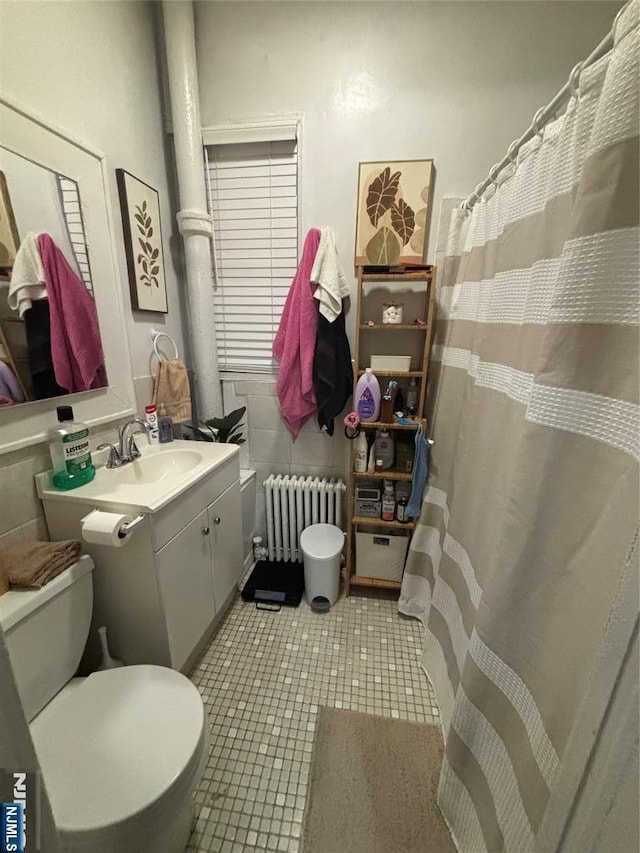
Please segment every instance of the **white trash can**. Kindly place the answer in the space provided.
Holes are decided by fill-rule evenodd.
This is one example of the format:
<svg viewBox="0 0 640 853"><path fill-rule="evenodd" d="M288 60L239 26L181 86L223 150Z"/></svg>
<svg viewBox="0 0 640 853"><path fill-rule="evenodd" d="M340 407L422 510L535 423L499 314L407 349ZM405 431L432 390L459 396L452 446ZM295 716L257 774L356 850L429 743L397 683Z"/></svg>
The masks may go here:
<svg viewBox="0 0 640 853"><path fill-rule="evenodd" d="M308 602L314 610L327 610L336 602L339 592L341 554L343 549L345 536L342 530L334 525L321 523L311 525L303 530L300 541L304 562L305 589Z"/></svg>

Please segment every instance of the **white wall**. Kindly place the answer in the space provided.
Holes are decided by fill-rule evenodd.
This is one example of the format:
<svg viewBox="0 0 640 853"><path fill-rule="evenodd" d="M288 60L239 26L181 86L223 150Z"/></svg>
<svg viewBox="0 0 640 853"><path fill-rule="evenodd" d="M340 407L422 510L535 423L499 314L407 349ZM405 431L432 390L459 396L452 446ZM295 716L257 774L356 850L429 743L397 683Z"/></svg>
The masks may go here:
<svg viewBox="0 0 640 853"><path fill-rule="evenodd" d="M527 127L537 107L547 103L565 81L574 64L585 57L607 32L620 5L615 2L418 2L414 3L318 2L196 2L196 29L202 121L206 125L299 111L304 113L303 165L302 169L303 233L312 226L333 225L346 268L352 263L355 229L357 164L360 160L434 158L437 172L433 210L437 213L442 195L466 196L505 153L509 143ZM433 258L436 227L434 215L428 257Z"/></svg>
<svg viewBox="0 0 640 853"><path fill-rule="evenodd" d="M184 355L186 319L181 296L181 242L176 229L170 141L164 132L155 40L156 9L153 4L136 2L63 2L1 2L0 7L0 94L18 102L49 122L105 153L110 171L110 196L119 265L119 280L113 286L122 286L127 319L123 333L129 336L138 403L144 405L150 392L149 374L156 368L151 359L150 327L164 327L175 339ZM115 168L122 167L159 190L160 195L169 315L132 313L115 176ZM36 495L32 475L50 467L47 446L42 445L0 457L0 544L7 546L25 539L48 537L40 503ZM108 437L103 430L93 437L93 445Z"/></svg>
<svg viewBox="0 0 640 853"><path fill-rule="evenodd" d="M196 30L202 122L204 126L293 113L304 113L301 175L302 235L312 226L332 225L337 231L339 251L348 275L352 269L355 229L357 165L360 160L434 158L437 171L428 259L435 261L438 211L443 196L466 196L504 154L510 142L524 131L538 107L548 102L565 81L574 64L585 57L607 32L620 4L613 2L324 2L196 2ZM248 405L249 463L258 470L258 485L266 472L343 474L348 459L340 421L333 440L320 435L312 422L307 425L294 445L279 417L272 383L238 382L234 391L225 387L225 402ZM264 496L257 488L258 532L263 532ZM347 320L352 342L355 311Z"/></svg>

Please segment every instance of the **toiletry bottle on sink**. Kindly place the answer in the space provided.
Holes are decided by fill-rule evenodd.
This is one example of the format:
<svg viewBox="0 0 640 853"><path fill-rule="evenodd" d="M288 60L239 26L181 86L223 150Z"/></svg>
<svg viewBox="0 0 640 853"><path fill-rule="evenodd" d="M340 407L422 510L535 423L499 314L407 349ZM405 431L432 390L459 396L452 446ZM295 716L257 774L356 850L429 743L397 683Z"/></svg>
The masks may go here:
<svg viewBox="0 0 640 853"><path fill-rule="evenodd" d="M95 476L95 468L92 462L89 447L89 428L83 423L73 421L73 408L69 406L60 406L56 408L59 424L50 432L50 451L53 468L51 480L54 487L63 490L69 490L83 485L91 481Z"/></svg>

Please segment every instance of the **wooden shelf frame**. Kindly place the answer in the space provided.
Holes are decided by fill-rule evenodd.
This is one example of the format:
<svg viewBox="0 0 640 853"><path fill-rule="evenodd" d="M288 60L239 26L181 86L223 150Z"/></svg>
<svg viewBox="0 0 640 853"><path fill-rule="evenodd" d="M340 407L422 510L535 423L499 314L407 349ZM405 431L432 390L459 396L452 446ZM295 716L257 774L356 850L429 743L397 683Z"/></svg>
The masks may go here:
<svg viewBox="0 0 640 853"><path fill-rule="evenodd" d="M415 526L415 522L400 522L396 520L392 521L388 521L377 518L366 517L362 516L353 516L351 520L353 525L364 525L386 527L395 528L401 530L412 530Z"/></svg>
<svg viewBox="0 0 640 853"><path fill-rule="evenodd" d="M415 423L407 424L372 422L361 424L366 429L381 429L414 431L424 416L424 411L430 352L435 320L435 266L429 266L421 269L409 269L403 272L365 272L361 266L357 268L356 328L355 355L355 382L366 370L360 365L361 349L361 334L367 331L404 332L411 330L423 332L422 341L422 352L419 370L401 371L375 370L376 377L415 378L419 382L418 417ZM360 526L378 527L385 528L394 533L410 536L415 528L415 522L384 522L383 520L357 516L355 512L355 484L362 479L384 479L410 481L413 475L390 470L371 474L354 472L354 442L351 442L351 474L349 483L347 515L346 580L346 594L349 595L351 586L377 588L400 591L401 582L387 580L358 575L355 554L355 530ZM386 283L392 292L395 285L405 285L411 282L424 282L424 314L427 324L379 324L369 325L362 320L362 305L364 294L364 285L368 282Z"/></svg>

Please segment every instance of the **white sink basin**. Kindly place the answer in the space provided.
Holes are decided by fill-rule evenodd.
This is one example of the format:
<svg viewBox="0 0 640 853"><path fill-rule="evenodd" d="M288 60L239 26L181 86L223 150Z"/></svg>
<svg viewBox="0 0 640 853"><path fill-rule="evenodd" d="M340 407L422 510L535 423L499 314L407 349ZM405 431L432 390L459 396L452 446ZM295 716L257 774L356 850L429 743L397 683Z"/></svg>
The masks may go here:
<svg viewBox="0 0 640 853"><path fill-rule="evenodd" d="M229 464L239 467L239 446L230 444L176 440L170 445L140 446L142 457L117 469L107 469L105 465L107 454L102 452L102 457L96 456L97 469L94 480L83 486L67 491L56 490L50 483L50 471L35 475L41 499L79 503L113 512L157 512L185 491L220 467Z"/></svg>
<svg viewBox="0 0 640 853"><path fill-rule="evenodd" d="M143 456L134 462L126 464L123 468L112 470L112 476L117 477L119 482L132 485L144 485L161 481L188 473L203 461L203 457L201 453L191 450L176 450L162 451L158 455Z"/></svg>

